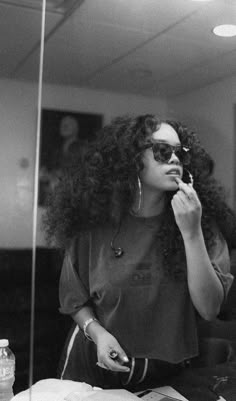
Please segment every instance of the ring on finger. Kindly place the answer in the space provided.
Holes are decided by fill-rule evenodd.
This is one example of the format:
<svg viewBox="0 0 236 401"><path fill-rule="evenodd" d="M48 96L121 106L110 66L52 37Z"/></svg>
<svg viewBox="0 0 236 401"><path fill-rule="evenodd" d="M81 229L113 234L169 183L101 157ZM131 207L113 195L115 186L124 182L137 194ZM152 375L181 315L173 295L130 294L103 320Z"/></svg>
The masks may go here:
<svg viewBox="0 0 236 401"><path fill-rule="evenodd" d="M115 350L111 350L109 354L109 357L112 359L117 359L118 355L118 354Z"/></svg>

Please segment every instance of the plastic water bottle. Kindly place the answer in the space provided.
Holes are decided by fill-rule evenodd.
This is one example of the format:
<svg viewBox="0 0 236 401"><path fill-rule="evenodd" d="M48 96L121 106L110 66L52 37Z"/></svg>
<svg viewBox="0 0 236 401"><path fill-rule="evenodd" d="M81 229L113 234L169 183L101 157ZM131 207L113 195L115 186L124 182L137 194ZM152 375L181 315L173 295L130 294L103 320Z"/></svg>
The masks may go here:
<svg viewBox="0 0 236 401"><path fill-rule="evenodd" d="M14 396L13 391L13 386L15 379L15 357L13 353L10 349L9 347L9 343L8 339L1 339L0 342L0 401L10 401L13 397Z"/></svg>

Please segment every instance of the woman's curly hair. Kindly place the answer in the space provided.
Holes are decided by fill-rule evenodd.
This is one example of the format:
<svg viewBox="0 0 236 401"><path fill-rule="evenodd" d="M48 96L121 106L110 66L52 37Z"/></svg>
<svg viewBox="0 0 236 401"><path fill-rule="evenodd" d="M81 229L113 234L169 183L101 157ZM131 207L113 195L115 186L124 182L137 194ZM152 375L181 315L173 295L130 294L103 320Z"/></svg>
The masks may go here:
<svg viewBox="0 0 236 401"><path fill-rule="evenodd" d="M153 133L158 130L162 122L168 123L175 129L182 145L190 148L190 159L187 167L194 178L194 186L202 205L202 227L206 245L210 247L215 238L212 229L212 221L216 221L230 248L236 246L236 217L226 202L223 188L217 182L213 177L214 163L210 156L201 145L196 133L190 130L178 121L162 120L153 115L148 114L136 117L124 116L116 118L99 132L96 139L88 149L83 158L74 161L64 174L57 186L48 198L47 207L44 219L44 226L48 239L56 241L56 245L66 247L73 237L80 232L105 223L119 224L124 216L128 214L134 202L137 189L137 177L143 168L143 153L148 140L150 140ZM160 230L165 267L168 272L176 277L183 275L181 264L179 261L183 260L184 250L182 237L175 220L171 205L173 192L167 192L167 205L163 222ZM183 179L187 183L189 179L188 172L184 168Z"/></svg>

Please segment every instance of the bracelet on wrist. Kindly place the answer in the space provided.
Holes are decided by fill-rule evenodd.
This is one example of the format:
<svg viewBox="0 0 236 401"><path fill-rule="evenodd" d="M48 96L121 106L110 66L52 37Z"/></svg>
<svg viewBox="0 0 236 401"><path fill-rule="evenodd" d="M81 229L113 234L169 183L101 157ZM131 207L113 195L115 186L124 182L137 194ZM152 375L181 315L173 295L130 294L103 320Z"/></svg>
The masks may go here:
<svg viewBox="0 0 236 401"><path fill-rule="evenodd" d="M88 327L92 322L97 321L97 322L99 321L95 318L90 318L86 320L83 325L83 331L85 336L88 340L93 341L91 337L88 335L87 330Z"/></svg>

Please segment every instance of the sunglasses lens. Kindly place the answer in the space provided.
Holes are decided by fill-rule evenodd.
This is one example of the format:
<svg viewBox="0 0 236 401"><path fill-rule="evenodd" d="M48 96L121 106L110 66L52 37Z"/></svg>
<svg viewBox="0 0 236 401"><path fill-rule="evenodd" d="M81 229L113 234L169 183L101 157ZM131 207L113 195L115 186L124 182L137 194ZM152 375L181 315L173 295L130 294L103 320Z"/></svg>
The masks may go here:
<svg viewBox="0 0 236 401"><path fill-rule="evenodd" d="M185 149L181 147L177 152L177 149L175 153L178 158L179 158L180 162L184 165L188 165L190 162L190 156L189 149Z"/></svg>
<svg viewBox="0 0 236 401"><path fill-rule="evenodd" d="M157 143L153 144L153 151L154 159L157 161L164 162L168 162L171 157L172 153L172 148L169 144L163 143Z"/></svg>
<svg viewBox="0 0 236 401"><path fill-rule="evenodd" d="M177 148L175 152L174 152L177 157L178 157L179 161L183 164L185 164L185 160L187 153L186 155L185 151L181 148L178 149Z"/></svg>
<svg viewBox="0 0 236 401"><path fill-rule="evenodd" d="M152 149L153 147L153 151L154 159L157 161L165 163L168 163L171 157L173 152L178 158L181 163L185 165L189 164L190 160L189 149L185 148L182 148L182 146L176 147L171 146L170 144L164 143L154 143Z"/></svg>

